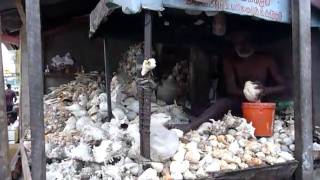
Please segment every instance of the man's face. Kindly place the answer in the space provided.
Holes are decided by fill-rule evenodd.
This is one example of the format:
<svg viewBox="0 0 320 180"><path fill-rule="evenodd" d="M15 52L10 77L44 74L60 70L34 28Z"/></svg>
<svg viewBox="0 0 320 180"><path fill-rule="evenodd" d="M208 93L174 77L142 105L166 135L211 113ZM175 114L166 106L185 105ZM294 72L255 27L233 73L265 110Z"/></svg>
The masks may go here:
<svg viewBox="0 0 320 180"><path fill-rule="evenodd" d="M217 14L214 18L214 20L212 24L212 31L215 35L219 36L223 36L226 32L226 20L224 15L222 14Z"/></svg>
<svg viewBox="0 0 320 180"><path fill-rule="evenodd" d="M242 58L246 58L250 56L254 53L255 50L251 42L247 36L246 38L246 35L241 34L234 36L234 42L233 40L235 51L237 52L238 56Z"/></svg>

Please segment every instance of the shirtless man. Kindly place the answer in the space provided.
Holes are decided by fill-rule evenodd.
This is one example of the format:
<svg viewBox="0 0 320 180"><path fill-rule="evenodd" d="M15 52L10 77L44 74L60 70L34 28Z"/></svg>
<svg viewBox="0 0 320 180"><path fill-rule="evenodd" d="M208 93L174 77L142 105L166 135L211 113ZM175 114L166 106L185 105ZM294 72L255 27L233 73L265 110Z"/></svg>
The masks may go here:
<svg viewBox="0 0 320 180"><path fill-rule="evenodd" d="M232 34L231 38L235 49L236 54L224 59L224 78L226 90L228 97L219 99L198 117L191 118L191 123L177 128L187 131L198 128L203 123L211 119L217 120L223 117L223 116L228 110L232 110L236 114L241 112L241 104L245 99L243 92L244 85L246 81L256 82L261 93L259 97L267 97L271 95L283 92L285 90L284 81L279 73L276 65L272 57L268 55L255 53L255 50L251 39L249 33L243 32L237 32ZM272 84L268 84L271 80Z"/></svg>

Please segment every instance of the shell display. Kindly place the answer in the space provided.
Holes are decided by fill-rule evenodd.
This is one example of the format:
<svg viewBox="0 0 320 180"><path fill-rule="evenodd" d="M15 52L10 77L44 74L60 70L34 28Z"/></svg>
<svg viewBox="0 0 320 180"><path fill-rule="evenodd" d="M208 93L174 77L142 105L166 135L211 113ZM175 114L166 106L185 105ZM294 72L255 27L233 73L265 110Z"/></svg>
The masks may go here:
<svg viewBox="0 0 320 180"><path fill-rule="evenodd" d="M183 132L179 130L169 130L165 128L165 124L176 123L182 121L189 122L187 115L182 110L182 108L176 105L166 105L162 103L152 103L151 134L151 156L153 160L158 162L149 162L156 172L150 170L142 176L144 172L142 168L143 159L140 155L140 139L138 114L139 110L139 104L136 98L128 94L123 83L116 75L112 80L111 92L112 114L113 116L110 122L106 122L108 115L107 95L103 91L103 86L98 83L98 78L96 74L78 74L75 80L56 88L49 94L45 96L44 100L46 140L46 155L50 163L47 166L48 174L47 179L62 179L66 178L73 179L89 178L96 179L141 179L156 176L160 178L162 172L165 168L161 162L168 162L177 153L179 145L179 137L183 137ZM66 172L61 176L54 173L66 166L70 164L70 172ZM184 155L180 158L184 159Z"/></svg>
<svg viewBox="0 0 320 180"><path fill-rule="evenodd" d="M168 130L165 124L185 123L189 121L188 117L177 104L166 105L161 102L152 103L150 132L151 152L151 161L143 158L140 154L139 109L139 103L133 94L128 93L129 89L123 88L127 85L115 75L111 83L112 95L111 99L113 116L110 122L106 121L108 115L107 98L102 85L98 83L97 74L78 74L75 80L59 87L44 97L46 155L48 160L47 169L47 180L78 179L160 179L164 178L171 179L192 179L205 178L210 174L219 171L232 171L257 166L274 164L293 160L294 138L293 118L289 112L283 116L276 116L274 123L274 136L267 138L256 138L254 134L255 128L244 119L233 115L229 111L220 121L210 120L202 125L196 130L185 133L176 129ZM320 147L314 144L315 148Z"/></svg>

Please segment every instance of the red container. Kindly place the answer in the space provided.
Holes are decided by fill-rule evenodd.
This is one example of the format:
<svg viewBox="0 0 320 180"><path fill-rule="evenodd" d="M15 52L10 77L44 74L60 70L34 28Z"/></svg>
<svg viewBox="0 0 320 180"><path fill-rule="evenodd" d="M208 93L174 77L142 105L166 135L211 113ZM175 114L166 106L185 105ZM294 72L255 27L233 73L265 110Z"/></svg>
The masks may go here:
<svg viewBox="0 0 320 180"><path fill-rule="evenodd" d="M252 122L252 124L255 129L255 136L262 137L269 137L273 135L273 125L275 113L275 109L276 105L275 103L242 103L242 108L243 116L248 122Z"/></svg>

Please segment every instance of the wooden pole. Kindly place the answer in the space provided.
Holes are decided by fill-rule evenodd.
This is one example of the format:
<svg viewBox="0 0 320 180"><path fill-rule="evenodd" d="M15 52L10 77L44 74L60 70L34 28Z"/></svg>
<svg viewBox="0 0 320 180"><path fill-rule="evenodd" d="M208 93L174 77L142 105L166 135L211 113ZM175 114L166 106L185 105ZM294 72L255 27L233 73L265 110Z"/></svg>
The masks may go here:
<svg viewBox="0 0 320 180"><path fill-rule="evenodd" d="M21 57L20 55L21 61L21 76L20 93L21 91L20 100L20 120L21 124L20 129L21 127L20 134L20 140L24 137L26 129L30 128L30 107L29 86L29 65L27 57L27 41L25 25L24 24L21 28L20 33L20 49Z"/></svg>
<svg viewBox="0 0 320 180"><path fill-rule="evenodd" d="M8 150L9 145L8 144L8 132L7 125L8 127L6 112L5 94L4 83L3 65L2 54L1 41L2 43L1 37L2 33L1 20L1 14L0 17L0 179L8 180L11 179L9 164L10 164Z"/></svg>
<svg viewBox="0 0 320 180"><path fill-rule="evenodd" d="M141 155L145 157L150 159L150 122L151 116L150 118L151 112L151 97L152 91L151 87L149 83L142 83L143 81L148 80L149 75L146 75L147 77L143 77L142 76L141 81L138 82L139 104L139 115L140 123L139 121L140 128L139 126L140 132L140 147ZM151 58L152 46L152 16L150 11L146 9L145 15L144 36L144 59L148 59Z"/></svg>
<svg viewBox="0 0 320 180"><path fill-rule="evenodd" d="M108 117L109 121L110 121L112 117L111 96L110 84L111 80L110 75L110 59L109 61L108 56L107 51L108 53L107 44L107 38L104 38L104 58L105 70L105 74L106 90L107 96L108 112Z"/></svg>
<svg viewBox="0 0 320 180"><path fill-rule="evenodd" d="M31 154L32 166L32 172L31 172L33 180L42 180L46 178L46 170L45 147L44 135L43 104L43 71L42 50L41 31L41 27L40 0L27 0L26 3L26 21L27 43L27 47L29 67L29 83L30 105L30 116L31 138L31 144L32 150Z"/></svg>
<svg viewBox="0 0 320 180"><path fill-rule="evenodd" d="M295 125L295 157L299 162L299 166L296 172L296 179L305 180L313 179L313 155L312 148L313 150L312 118L312 101L311 56L311 30L310 25L311 13L310 0L292 0L292 44L294 81Z"/></svg>

